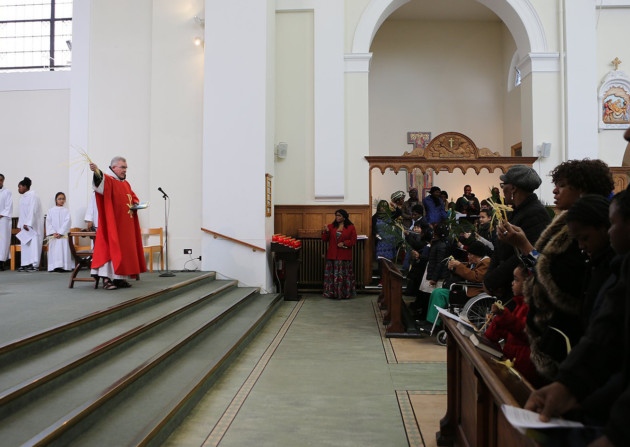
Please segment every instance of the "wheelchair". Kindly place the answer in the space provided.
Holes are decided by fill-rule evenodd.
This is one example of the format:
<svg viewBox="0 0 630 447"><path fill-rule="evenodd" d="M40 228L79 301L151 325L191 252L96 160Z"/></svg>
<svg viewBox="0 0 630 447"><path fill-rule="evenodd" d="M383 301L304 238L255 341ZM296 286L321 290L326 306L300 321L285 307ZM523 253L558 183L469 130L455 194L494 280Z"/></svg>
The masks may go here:
<svg viewBox="0 0 630 447"><path fill-rule="evenodd" d="M449 304L448 308L450 312L469 322L478 329L482 328L486 322L486 316L490 311L493 303L498 299L484 292L478 294L470 298L466 294L468 287L482 288L482 283L462 282L455 282L449 286ZM447 335L446 330L440 329L436 335L436 340L440 345L445 346L447 342ZM434 333L440 317L439 314L433 325L430 336Z"/></svg>

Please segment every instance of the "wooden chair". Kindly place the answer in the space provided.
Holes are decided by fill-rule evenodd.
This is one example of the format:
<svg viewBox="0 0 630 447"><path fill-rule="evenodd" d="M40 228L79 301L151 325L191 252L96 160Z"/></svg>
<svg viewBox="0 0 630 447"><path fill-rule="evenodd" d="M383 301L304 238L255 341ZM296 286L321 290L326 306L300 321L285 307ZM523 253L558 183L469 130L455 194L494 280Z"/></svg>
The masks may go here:
<svg viewBox="0 0 630 447"><path fill-rule="evenodd" d="M153 273L153 267L154 261L153 257L155 254L159 254L160 260L160 269L164 271L164 257L163 248L164 244L163 237L163 228L149 228L147 229L141 229L141 234L143 241L143 247L145 255L148 255L148 263L149 271ZM155 244L152 245L150 242L151 237L159 237L159 245Z"/></svg>
<svg viewBox="0 0 630 447"><path fill-rule="evenodd" d="M17 239L16 234L20 232L20 228L13 228L11 234L10 257L10 269L15 271L16 267L16 253L21 252L21 245L19 240ZM42 255L48 251L48 246L43 244L42 251ZM41 263L40 266L41 269Z"/></svg>
<svg viewBox="0 0 630 447"><path fill-rule="evenodd" d="M68 234L68 240L71 253L75 261L75 267L71 274L69 285L69 288L73 288L75 281L84 282L95 282L94 288L98 288L98 281L91 276L87 277L77 277L80 270L85 269L89 271L91 265L93 250L90 238L96 237L96 232L87 231L76 228L71 228Z"/></svg>
<svg viewBox="0 0 630 447"><path fill-rule="evenodd" d="M21 230L18 228L12 228L11 235L10 258L10 268L12 271L15 270L16 257L16 253L21 251L21 247L20 243L17 239L16 234Z"/></svg>

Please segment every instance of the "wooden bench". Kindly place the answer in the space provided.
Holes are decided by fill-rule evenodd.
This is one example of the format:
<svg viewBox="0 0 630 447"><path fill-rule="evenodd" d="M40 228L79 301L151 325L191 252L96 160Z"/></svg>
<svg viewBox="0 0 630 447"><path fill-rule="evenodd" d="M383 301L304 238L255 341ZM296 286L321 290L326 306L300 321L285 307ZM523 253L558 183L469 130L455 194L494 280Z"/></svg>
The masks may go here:
<svg viewBox="0 0 630 447"><path fill-rule="evenodd" d="M436 433L437 445L442 446L500 447L535 447L534 441L519 432L506 420L500 406L506 404L522 408L533 389L529 383L509 371L505 366L494 361L489 354L478 350L457 328L455 321L445 318L443 323L448 335L447 340L447 414L440 420L440 430Z"/></svg>
<svg viewBox="0 0 630 447"><path fill-rule="evenodd" d="M415 326L415 322L402 298L403 278L402 274L390 259L379 258L381 269L382 290L378 300L379 306L385 312L383 316L383 324L387 326L385 334L388 337L421 337Z"/></svg>

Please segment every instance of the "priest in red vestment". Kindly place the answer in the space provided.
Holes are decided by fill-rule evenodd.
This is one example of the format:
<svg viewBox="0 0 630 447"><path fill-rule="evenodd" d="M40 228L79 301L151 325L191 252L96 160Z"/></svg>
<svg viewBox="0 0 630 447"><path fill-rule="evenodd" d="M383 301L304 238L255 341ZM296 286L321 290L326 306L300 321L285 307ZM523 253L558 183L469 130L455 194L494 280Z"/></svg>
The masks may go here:
<svg viewBox="0 0 630 447"><path fill-rule="evenodd" d="M111 290L121 287L131 287L127 281L129 277L146 271L146 264L136 207L139 201L126 179L127 163L125 158L118 156L112 159L109 169L116 175L105 175L94 163L90 163L90 169L94 172L93 179L93 188L96 193L96 201L99 215L98 230L95 242L92 263L92 275L103 279L103 289Z"/></svg>

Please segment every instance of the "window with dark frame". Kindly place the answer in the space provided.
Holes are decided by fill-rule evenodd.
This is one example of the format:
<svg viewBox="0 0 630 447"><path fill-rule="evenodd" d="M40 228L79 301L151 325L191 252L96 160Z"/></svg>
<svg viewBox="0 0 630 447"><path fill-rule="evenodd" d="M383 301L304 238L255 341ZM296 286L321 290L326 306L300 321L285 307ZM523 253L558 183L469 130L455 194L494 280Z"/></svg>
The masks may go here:
<svg viewBox="0 0 630 447"><path fill-rule="evenodd" d="M72 12L73 0L0 0L0 72L51 71L69 70L71 66L72 34Z"/></svg>

